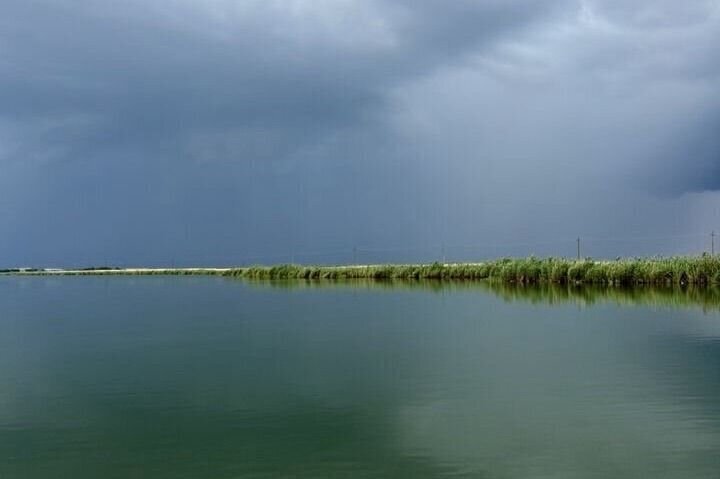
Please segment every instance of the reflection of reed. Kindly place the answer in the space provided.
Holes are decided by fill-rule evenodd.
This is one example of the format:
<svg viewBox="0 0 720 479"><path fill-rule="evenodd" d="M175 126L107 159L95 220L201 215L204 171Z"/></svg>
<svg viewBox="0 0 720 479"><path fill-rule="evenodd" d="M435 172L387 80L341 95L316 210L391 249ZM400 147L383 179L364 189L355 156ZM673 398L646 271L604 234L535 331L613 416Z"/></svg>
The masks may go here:
<svg viewBox="0 0 720 479"><path fill-rule="evenodd" d="M491 282L481 284L483 288L490 291L508 301L528 301L533 303L554 304L573 303L585 305L591 305L602 302L611 302L621 305L640 305L664 307L695 307L700 306L703 310L710 311L720 310L720 290L716 287L697 287L693 286L683 287L676 286L630 287L597 286L583 285L556 285L552 284L534 285L517 285Z"/></svg>
<svg viewBox="0 0 720 479"><path fill-rule="evenodd" d="M468 291L490 292L508 302L529 302L535 304L557 305L566 304L592 305L598 303L609 302L624 306L639 305L663 307L701 307L706 311L720 311L720 288L707 286L661 286L623 287L615 286L538 284L534 285L514 284L489 281L480 281L474 282L462 281L406 280L378 280L356 279L352 280L275 280L271 281L255 280L246 280L245 282L256 287L267 287L284 289L343 290L368 291L397 290L413 290L437 292Z"/></svg>

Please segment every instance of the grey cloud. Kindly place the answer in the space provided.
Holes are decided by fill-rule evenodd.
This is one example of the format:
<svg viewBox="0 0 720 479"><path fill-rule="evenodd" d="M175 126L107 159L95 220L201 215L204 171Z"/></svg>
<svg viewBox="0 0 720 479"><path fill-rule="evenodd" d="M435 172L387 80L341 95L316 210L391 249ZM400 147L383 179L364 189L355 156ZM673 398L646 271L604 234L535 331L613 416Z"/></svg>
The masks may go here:
<svg viewBox="0 0 720 479"><path fill-rule="evenodd" d="M705 23L712 14L717 11L717 4L711 0L699 0L683 2L678 2L671 0L637 0L633 1L613 0L603 0L586 3L600 14L609 18L613 23L646 29L687 27Z"/></svg>
<svg viewBox="0 0 720 479"><path fill-rule="evenodd" d="M715 98L720 66L714 54L719 36L718 9L708 2L484 0L258 1L67 2L9 0L0 19L0 210L6 220L0 234L0 253L21 262L95 262L108 254L117 261L168 262L169 256L228 263L257 253L262 261L288 261L292 251L350 251L354 244L431 251L423 256L383 256L392 260L436 258L439 243L503 242L510 236L545 237L543 225L552 224L554 237L572 237L583 231L661 230L664 226L657 204L639 197L638 191L673 198L684 193L718 188ZM613 198L645 205L642 210L620 212ZM523 254L529 251L505 249L481 254ZM533 252L563 254L563 247ZM323 260L348 260L345 254Z"/></svg>
<svg viewBox="0 0 720 479"><path fill-rule="evenodd" d="M699 192L711 190L720 190L720 115L717 111L694 118L682 118L678 120L678 130L683 133L679 137L669 140L654 162L656 167L649 176L653 190L662 194L680 194L688 192Z"/></svg>
<svg viewBox="0 0 720 479"><path fill-rule="evenodd" d="M324 28L310 17L299 18L301 33L278 33L273 22L284 25L286 13L272 3L245 2L250 6L231 18L225 34L177 27L177 21L159 14L142 17L139 4L99 4L92 9L54 2L9 2L4 8L2 59L5 71L2 89L3 116L32 121L80 115L97 117L95 128L86 128L87 139L107 148L109 141L145 143L159 138L180 137L189 131L244 127L281 129L291 136L305 136L356 122L359 116L383 101L384 89L402 79L457 60L470 49L528 21L545 11L544 5L536 1L490 2L457 2L448 7L446 2L428 0L421 2L374 3L377 15L387 24L388 43L373 44L370 38L350 45L314 32ZM167 2L168 9L176 9L181 16L194 14L194 9L181 2ZM348 3L348 9L360 9L360 3ZM193 18L182 18L188 24Z"/></svg>

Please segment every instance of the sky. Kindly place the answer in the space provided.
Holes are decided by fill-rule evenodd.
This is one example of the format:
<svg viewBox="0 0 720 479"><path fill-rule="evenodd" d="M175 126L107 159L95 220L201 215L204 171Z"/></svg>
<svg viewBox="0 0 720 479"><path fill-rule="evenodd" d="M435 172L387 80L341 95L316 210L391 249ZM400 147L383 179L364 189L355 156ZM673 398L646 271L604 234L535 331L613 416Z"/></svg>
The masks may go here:
<svg viewBox="0 0 720 479"><path fill-rule="evenodd" d="M583 256L603 258L699 253L711 249L711 231L720 229L720 1L623 0L152 0L3 0L0 35L0 266L185 266L291 262L321 263L478 260L503 256L575 256L579 236Z"/></svg>

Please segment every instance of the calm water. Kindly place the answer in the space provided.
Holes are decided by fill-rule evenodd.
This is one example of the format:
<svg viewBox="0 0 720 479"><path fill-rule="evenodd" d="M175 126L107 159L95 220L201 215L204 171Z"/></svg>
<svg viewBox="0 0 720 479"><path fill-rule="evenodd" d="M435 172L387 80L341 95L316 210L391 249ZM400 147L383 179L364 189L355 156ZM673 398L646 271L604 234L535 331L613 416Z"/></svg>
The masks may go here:
<svg viewBox="0 0 720 479"><path fill-rule="evenodd" d="M559 298L546 302L541 293L498 296L481 287L383 287L375 286L281 287L199 277L119 277L0 278L0 478L264 478L404 477L555 478L717 477L720 472L720 314L711 309L651 301Z"/></svg>

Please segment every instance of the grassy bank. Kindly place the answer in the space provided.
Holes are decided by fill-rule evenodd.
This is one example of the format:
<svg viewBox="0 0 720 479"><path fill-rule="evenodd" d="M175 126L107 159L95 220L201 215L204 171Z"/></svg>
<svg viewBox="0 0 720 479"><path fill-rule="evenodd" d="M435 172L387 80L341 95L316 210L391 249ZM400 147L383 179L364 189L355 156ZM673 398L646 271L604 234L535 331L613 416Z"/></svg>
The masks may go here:
<svg viewBox="0 0 720 479"><path fill-rule="evenodd" d="M25 271L7 270L6 274L59 275L213 275L263 280L294 279L317 280L323 279L422 280L488 280L506 283L523 284L663 285L720 285L720 257L704 255L699 257L686 257L639 259L621 259L614 261L574 260L559 258L539 258L503 259L481 263L380 265L326 266L282 265L233 268L143 268L121 269L110 268L75 270L31 270Z"/></svg>
<svg viewBox="0 0 720 479"><path fill-rule="evenodd" d="M720 284L720 261L718 257L702 256L646 259L623 259L614 261L573 260L556 258L540 259L536 258L504 259L481 263L398 265L349 266L313 266L283 265L271 267L256 267L232 269L222 273L223 275L258 279L389 279L476 280L494 280L508 283L529 284L553 283L558 284L637 285L645 284L666 285L694 285Z"/></svg>

